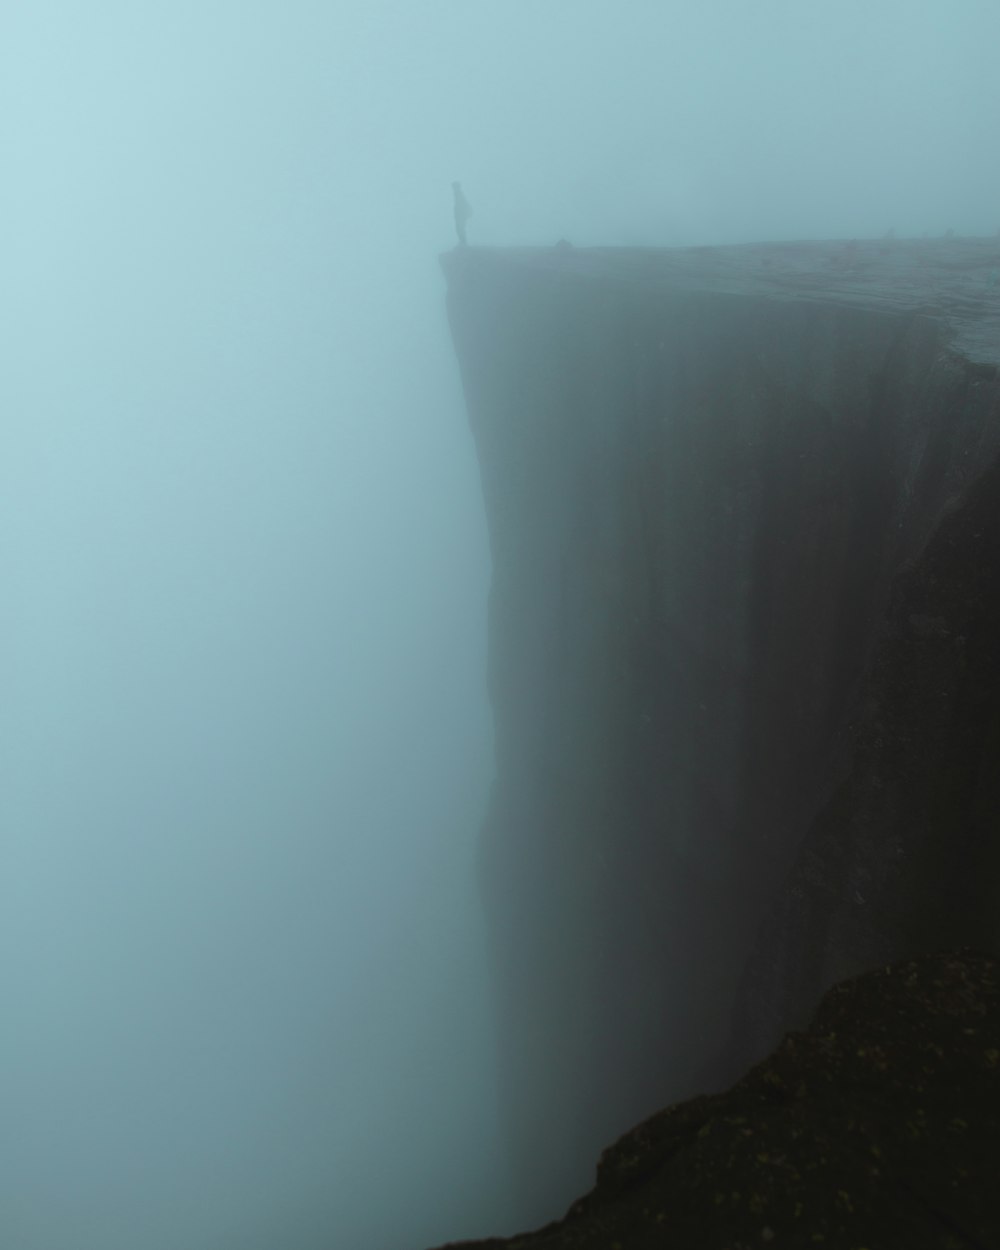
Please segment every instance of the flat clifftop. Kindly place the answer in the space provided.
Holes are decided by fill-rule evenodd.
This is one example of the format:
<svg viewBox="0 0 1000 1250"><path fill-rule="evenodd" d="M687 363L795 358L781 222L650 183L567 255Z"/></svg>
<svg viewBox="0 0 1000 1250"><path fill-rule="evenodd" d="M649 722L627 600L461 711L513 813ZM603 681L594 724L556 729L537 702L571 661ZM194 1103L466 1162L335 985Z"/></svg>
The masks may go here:
<svg viewBox="0 0 1000 1250"><path fill-rule="evenodd" d="M468 266L525 267L577 278L776 299L821 301L886 311L920 313L946 321L954 337L954 348L975 363L1000 366L1000 236L992 238L897 239L801 242L677 248L576 248L564 242L545 248L459 248L441 257L446 276L452 281Z"/></svg>

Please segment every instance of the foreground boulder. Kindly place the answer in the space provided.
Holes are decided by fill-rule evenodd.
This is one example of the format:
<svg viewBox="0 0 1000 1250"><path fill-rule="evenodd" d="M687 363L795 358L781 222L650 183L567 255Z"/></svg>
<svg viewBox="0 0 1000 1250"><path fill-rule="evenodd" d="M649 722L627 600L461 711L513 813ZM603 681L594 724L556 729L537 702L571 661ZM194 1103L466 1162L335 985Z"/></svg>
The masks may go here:
<svg viewBox="0 0 1000 1250"><path fill-rule="evenodd" d="M622 1137L601 1156L595 1187L559 1221L515 1238L461 1243L462 1250L598 1250L748 1250L752 1247L820 1247L836 1250L992 1250L1000 1245L1000 961L969 949L895 964L840 983L827 993L809 1029L788 1034L776 1050L725 1094L694 1098L660 1112Z"/></svg>

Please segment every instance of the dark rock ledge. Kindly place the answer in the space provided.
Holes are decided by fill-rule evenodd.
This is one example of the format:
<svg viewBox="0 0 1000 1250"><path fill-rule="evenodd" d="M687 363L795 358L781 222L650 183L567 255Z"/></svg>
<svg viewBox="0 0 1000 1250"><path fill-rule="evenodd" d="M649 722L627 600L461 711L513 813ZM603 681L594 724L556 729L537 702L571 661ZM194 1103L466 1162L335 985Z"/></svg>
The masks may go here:
<svg viewBox="0 0 1000 1250"><path fill-rule="evenodd" d="M620 1138L600 1159L595 1187L559 1221L514 1238L460 1243L462 1250L689 1250L747 1250L758 1247L822 1247L829 1250L993 1250L1000 1246L1000 960L965 949L890 965L837 984L826 994L808 1031L789 1033L775 1051L724 1094L694 1098L661 1111Z"/></svg>

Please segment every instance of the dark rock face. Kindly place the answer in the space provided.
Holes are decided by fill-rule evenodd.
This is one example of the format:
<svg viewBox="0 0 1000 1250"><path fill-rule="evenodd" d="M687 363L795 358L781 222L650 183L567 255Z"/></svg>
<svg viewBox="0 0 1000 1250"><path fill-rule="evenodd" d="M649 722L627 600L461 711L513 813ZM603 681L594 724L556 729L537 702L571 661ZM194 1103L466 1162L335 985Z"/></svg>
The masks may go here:
<svg viewBox="0 0 1000 1250"><path fill-rule="evenodd" d="M808 1017L833 982L871 967L942 948L1000 949L1000 690L996 656L1000 610L1000 290L989 283L1000 244L962 240L916 244L710 249L679 253L466 250L445 258L449 313L479 457L495 567L490 609L490 687L495 711L498 776L482 840L481 884L491 932L512 1153L522 1171L526 1223L545 1218L584 1187L598 1149L658 1106L725 1087Z"/></svg>
<svg viewBox="0 0 1000 1250"><path fill-rule="evenodd" d="M853 723L846 727L852 743L851 767L812 824L770 910L745 975L734 1030L735 1067L740 1066L752 1038L751 1054L765 1051L788 1024L808 1017L819 986L884 957L935 950L959 933L984 949L1000 950L1000 466L993 464L952 506L920 556L895 578Z"/></svg>
<svg viewBox="0 0 1000 1250"><path fill-rule="evenodd" d="M724 1095L698 1098L660 1112L625 1135L601 1156L595 1187L560 1220L525 1236L463 1245L481 1250L606 1250L745 1250L766 1245L854 1250L865 1247L904 1247L908 1250L986 1250L1000 1244L1000 1206L995 1189L1000 1170L1000 962L967 950L898 964L841 983L827 994L808 1032L789 1033L777 1050Z"/></svg>

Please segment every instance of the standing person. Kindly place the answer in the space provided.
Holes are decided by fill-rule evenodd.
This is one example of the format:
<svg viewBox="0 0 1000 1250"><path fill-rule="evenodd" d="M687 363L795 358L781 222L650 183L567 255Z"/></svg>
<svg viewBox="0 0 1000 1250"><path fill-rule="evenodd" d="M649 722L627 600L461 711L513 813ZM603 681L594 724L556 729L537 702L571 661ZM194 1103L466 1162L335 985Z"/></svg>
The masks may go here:
<svg viewBox="0 0 1000 1250"><path fill-rule="evenodd" d="M455 180L452 184L454 203L454 217L456 230L460 245L465 246L467 242L466 235L466 222L472 214L472 209L464 195L459 182Z"/></svg>

